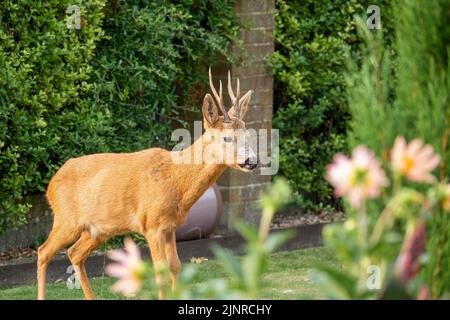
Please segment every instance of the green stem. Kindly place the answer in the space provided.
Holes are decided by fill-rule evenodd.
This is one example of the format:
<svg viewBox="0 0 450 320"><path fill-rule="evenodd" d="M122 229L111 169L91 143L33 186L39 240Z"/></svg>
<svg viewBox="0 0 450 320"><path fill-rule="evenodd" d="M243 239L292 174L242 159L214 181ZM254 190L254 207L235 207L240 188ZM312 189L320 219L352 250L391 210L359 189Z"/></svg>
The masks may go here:
<svg viewBox="0 0 450 320"><path fill-rule="evenodd" d="M402 176L400 172L396 171L394 171L393 174L393 183L392 194L392 198L394 198L398 193L402 186Z"/></svg>
<svg viewBox="0 0 450 320"><path fill-rule="evenodd" d="M270 209L264 209L260 224L259 231L259 239L263 244L266 240L270 231L270 227L272 219L274 215L274 212Z"/></svg>

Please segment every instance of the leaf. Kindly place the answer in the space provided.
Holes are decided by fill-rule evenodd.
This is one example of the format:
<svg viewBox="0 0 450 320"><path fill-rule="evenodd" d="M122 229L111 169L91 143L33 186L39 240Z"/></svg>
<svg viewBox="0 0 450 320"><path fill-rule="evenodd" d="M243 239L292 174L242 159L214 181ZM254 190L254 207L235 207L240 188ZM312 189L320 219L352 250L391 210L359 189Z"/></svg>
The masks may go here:
<svg viewBox="0 0 450 320"><path fill-rule="evenodd" d="M240 220L236 221L235 226L236 231L248 241L252 243L256 242L259 240L258 236L258 232L256 228L255 227Z"/></svg>
<svg viewBox="0 0 450 320"><path fill-rule="evenodd" d="M357 294L356 287L357 283L356 279L352 277L343 271L323 264L319 264L315 266L313 273L313 278L324 288L323 292L327 294L328 298L339 299L355 299L359 297Z"/></svg>
<svg viewBox="0 0 450 320"><path fill-rule="evenodd" d="M237 258L227 250L222 248L221 247L216 245L212 247L212 250L217 259L221 262L226 272L236 281L243 281L243 272L240 264Z"/></svg>

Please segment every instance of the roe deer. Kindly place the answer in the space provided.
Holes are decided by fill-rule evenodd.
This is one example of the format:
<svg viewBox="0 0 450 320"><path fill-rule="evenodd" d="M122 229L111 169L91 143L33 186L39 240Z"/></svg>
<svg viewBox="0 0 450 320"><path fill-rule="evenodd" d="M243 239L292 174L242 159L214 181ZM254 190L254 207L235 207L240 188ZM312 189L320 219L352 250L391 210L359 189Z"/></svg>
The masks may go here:
<svg viewBox="0 0 450 320"><path fill-rule="evenodd" d="M133 153L109 153L88 155L68 160L57 172L50 181L46 195L54 215L53 227L46 241L38 250L37 272L38 288L38 299L45 299L46 271L49 263L56 253L71 243L76 241L67 251L86 299L94 299L84 264L90 253L113 236L133 232L143 235L147 240L155 269L161 265L168 265L173 290L181 266L176 249L175 229L184 223L189 209L218 178L227 166L245 171L252 171L257 165L257 159L250 146L250 135L243 122L253 91L251 90L241 97L239 79L235 96L232 89L230 74L228 72L228 90L233 107L227 113L225 108L222 93L222 82L220 82L219 95L213 85L210 68L209 73L210 86L215 99L209 94L205 95L202 108L205 133L189 147L180 151L169 151L158 148L152 148ZM201 150L202 161L195 163L187 161L180 163L173 162L174 156L184 160L189 159L196 151ZM159 286L159 298L163 300L164 294L161 285L162 280L160 275L156 274L156 280ZM232 161L224 161L231 151L234 157Z"/></svg>

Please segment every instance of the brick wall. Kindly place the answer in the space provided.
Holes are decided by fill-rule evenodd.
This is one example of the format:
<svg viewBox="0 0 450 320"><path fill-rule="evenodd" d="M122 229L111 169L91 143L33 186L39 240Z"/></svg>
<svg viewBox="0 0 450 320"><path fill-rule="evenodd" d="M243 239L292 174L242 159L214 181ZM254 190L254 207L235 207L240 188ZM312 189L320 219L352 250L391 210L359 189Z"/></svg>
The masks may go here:
<svg viewBox="0 0 450 320"><path fill-rule="evenodd" d="M258 129L263 128L270 129L272 125L273 101L273 80L264 62L265 57L273 53L274 47L273 35L274 27L274 14L275 0L240 0L236 5L236 11L241 20L247 28L241 31L241 35L247 54L241 54L237 45L232 49L243 58L241 66L218 66L213 73L226 84L227 70L231 69L233 79L239 76L241 83L241 93L251 89L255 91L245 120L248 128ZM236 218L241 218L253 223L259 222L259 212L257 201L259 194L270 182L271 176L261 175L259 168L252 173L246 173L227 169L218 182L223 200L223 206L222 227L230 230Z"/></svg>

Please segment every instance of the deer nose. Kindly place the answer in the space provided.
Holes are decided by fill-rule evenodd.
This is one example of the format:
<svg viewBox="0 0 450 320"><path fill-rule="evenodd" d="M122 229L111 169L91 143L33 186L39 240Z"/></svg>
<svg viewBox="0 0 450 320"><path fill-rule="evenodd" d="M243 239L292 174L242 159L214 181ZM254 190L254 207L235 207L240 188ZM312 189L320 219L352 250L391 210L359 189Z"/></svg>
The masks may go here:
<svg viewBox="0 0 450 320"><path fill-rule="evenodd" d="M239 164L240 166L241 167L247 169L252 170L256 168L258 164L258 159L255 157L251 158L247 158L243 164Z"/></svg>

